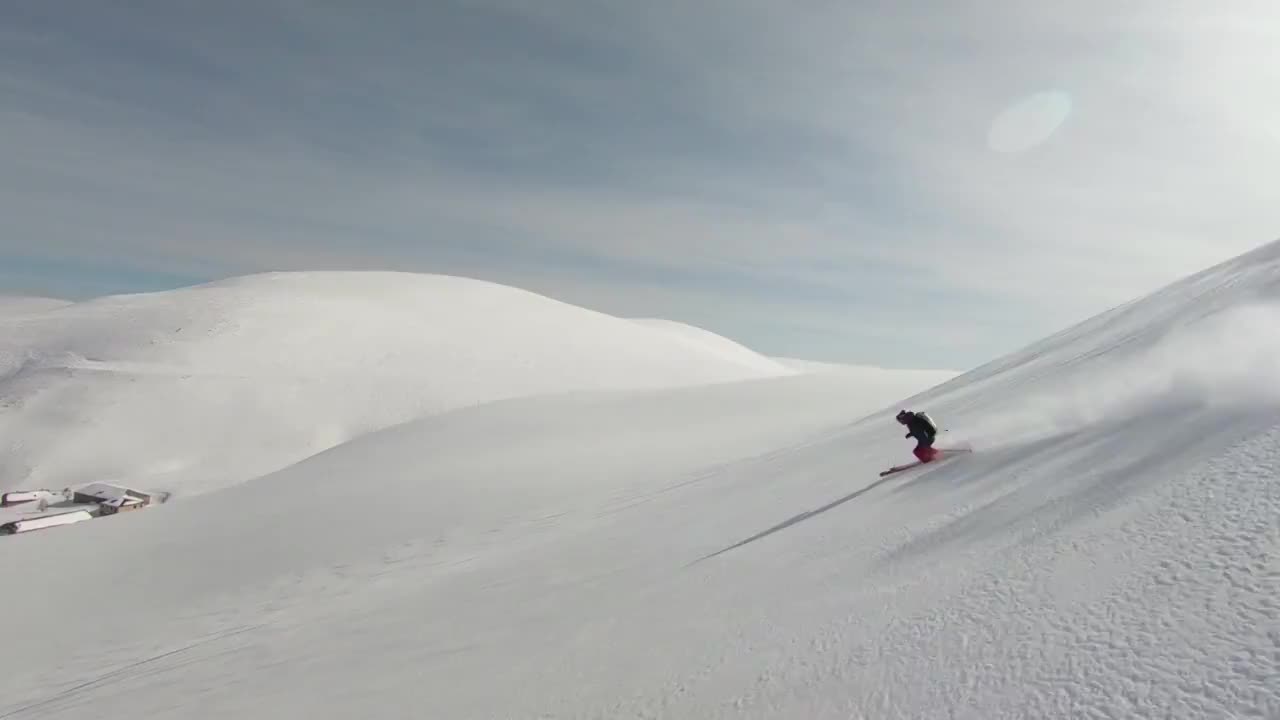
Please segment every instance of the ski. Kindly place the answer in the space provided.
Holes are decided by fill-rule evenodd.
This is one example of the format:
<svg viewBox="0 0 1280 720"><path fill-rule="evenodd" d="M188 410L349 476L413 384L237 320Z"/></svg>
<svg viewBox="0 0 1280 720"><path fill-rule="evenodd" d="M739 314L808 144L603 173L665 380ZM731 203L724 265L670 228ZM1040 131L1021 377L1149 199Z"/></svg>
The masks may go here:
<svg viewBox="0 0 1280 720"><path fill-rule="evenodd" d="M906 465L892 467L879 473L879 477L884 477L922 465L924 463L918 462L917 462Z"/></svg>

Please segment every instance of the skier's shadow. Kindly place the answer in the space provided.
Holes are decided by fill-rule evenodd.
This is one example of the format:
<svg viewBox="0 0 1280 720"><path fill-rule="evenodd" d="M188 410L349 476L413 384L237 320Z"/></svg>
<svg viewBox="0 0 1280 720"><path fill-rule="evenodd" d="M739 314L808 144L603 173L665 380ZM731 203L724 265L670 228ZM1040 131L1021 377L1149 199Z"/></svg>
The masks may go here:
<svg viewBox="0 0 1280 720"><path fill-rule="evenodd" d="M811 518L826 512L857 498L873 490L883 484L899 478L892 475L880 479L852 493L813 510L803 512L789 519L770 528L690 563L685 567L689 567L752 543Z"/></svg>

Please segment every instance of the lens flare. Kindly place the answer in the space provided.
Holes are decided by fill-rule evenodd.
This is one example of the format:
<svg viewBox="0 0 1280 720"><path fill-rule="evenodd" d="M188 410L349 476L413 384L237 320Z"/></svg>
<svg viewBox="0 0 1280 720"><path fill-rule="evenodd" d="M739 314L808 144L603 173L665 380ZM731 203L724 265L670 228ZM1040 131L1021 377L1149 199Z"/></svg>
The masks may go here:
<svg viewBox="0 0 1280 720"><path fill-rule="evenodd" d="M988 133L988 145L994 151L1004 153L1015 153L1027 151L1043 143L1059 129L1069 116L1072 106L1071 97L1063 91L1046 91L1033 94L1009 106L996 117Z"/></svg>

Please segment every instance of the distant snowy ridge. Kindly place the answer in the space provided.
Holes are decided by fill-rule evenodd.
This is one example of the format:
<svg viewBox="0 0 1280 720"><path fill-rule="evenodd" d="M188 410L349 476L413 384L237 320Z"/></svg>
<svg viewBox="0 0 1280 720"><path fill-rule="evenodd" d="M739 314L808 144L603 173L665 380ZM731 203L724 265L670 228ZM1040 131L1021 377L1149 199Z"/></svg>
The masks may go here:
<svg viewBox="0 0 1280 720"><path fill-rule="evenodd" d="M23 314L37 313L64 307L72 302L59 299L35 296L14 296L0 295L0 317Z"/></svg>
<svg viewBox="0 0 1280 720"><path fill-rule="evenodd" d="M682 322L652 318L637 318L633 321L681 339L696 347L702 348L734 361L755 365L767 370L780 370L800 373L837 372L858 376L866 381L868 385L887 384L894 386L927 388L959 376L959 371L940 369L902 369L845 363L815 361L797 358L763 356L734 341L699 327Z"/></svg>
<svg viewBox="0 0 1280 720"><path fill-rule="evenodd" d="M793 369L805 372L825 372L848 369L855 366L847 364L830 362L806 360L804 359L784 357L773 357L774 360L784 365Z"/></svg>
<svg viewBox="0 0 1280 720"><path fill-rule="evenodd" d="M653 318L634 318L633 322L650 329L666 338L674 339L700 351L705 352L732 362L758 368L764 373L779 375L791 374L794 368L762 355L734 341L710 331L682 322Z"/></svg>
<svg viewBox="0 0 1280 720"><path fill-rule="evenodd" d="M690 328L681 333L592 311L519 289L467 278L388 272L264 273L172 291L107 297L77 304L25 299L0 306L0 490L34 485L60 488L77 482L114 479L186 492L221 487L269 472L368 432L418 418L500 400L566 392L636 390L692 386L794 375L795 371L715 334Z"/></svg>

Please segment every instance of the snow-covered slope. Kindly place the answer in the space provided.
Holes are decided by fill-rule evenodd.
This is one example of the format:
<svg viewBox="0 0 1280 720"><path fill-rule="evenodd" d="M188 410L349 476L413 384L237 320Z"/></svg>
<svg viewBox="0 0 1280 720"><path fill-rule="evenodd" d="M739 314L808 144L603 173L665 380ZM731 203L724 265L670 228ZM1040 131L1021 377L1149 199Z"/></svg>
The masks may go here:
<svg viewBox="0 0 1280 720"><path fill-rule="evenodd" d="M1264 324L1280 302L1280 244L1209 271L913 398L904 406L928 409L947 430L940 445L973 441L978 452L880 480L876 471L910 456L891 404L856 423L842 410L842 373L812 373L733 384L594 395L531 396L463 408L364 436L264 479L144 512L0 541L0 577L22 579L5 587L4 608L15 621L0 658L0 717L402 717L407 710L425 717L978 718L1280 717L1280 408L1274 330Z"/></svg>
<svg viewBox="0 0 1280 720"><path fill-rule="evenodd" d="M415 418L502 399L560 392L673 387L790 375L792 370L744 348L725 354L712 339L701 345L629 322L512 288L464 278L390 273L290 273L252 276L177 291L113 297L63 307L22 303L23 313L0 303L0 489L33 484L58 488L87 480L112 479L187 493L229 485L284 466L366 432Z"/></svg>
<svg viewBox="0 0 1280 720"><path fill-rule="evenodd" d="M945 402L946 412L963 418L964 435L988 446L1105 425L1144 415L1166 417L1173 411L1209 411L1226 415L1258 409L1269 413L1280 400L1280 324L1280 245L1278 241L1196 274L1139 301L1126 304L928 391L922 401Z"/></svg>

